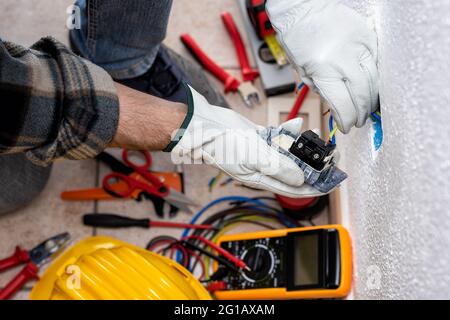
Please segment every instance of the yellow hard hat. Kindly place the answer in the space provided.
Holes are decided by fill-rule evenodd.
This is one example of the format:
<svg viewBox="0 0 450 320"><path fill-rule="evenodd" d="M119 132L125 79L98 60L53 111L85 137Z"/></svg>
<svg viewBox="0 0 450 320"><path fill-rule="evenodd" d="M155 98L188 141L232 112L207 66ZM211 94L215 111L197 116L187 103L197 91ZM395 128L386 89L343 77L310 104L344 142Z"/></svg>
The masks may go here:
<svg viewBox="0 0 450 320"><path fill-rule="evenodd" d="M146 250L112 238L96 236L85 239L69 249L54 261L34 287L30 295L30 299L35 300L129 300L136 299L143 300L166 299L194 300L211 299L210 295L198 280L182 266L170 259Z"/></svg>

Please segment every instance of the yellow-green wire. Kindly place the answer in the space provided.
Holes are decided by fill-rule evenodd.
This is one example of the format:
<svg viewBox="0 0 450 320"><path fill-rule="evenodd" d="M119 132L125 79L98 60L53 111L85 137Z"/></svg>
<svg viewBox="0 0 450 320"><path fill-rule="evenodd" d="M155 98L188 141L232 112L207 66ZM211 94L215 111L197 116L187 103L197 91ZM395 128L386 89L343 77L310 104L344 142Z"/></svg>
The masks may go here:
<svg viewBox="0 0 450 320"><path fill-rule="evenodd" d="M209 192L213 191L212 190L216 185L221 178L223 174L222 170L221 172L220 170L219 173L214 177L210 180L209 187Z"/></svg>
<svg viewBox="0 0 450 320"><path fill-rule="evenodd" d="M329 138L330 142L331 141L336 133L338 129L338 128L336 125L330 133Z"/></svg>

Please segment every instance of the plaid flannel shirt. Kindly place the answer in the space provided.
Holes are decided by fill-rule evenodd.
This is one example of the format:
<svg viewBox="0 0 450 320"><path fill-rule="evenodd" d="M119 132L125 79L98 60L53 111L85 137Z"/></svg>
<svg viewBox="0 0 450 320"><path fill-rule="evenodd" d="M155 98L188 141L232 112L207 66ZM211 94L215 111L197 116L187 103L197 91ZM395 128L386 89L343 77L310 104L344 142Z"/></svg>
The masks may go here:
<svg viewBox="0 0 450 320"><path fill-rule="evenodd" d="M58 158L81 159L93 157L103 150L112 140L117 129L119 112L119 104L112 78L103 69L79 57L53 38L48 37L42 39L30 48L25 48L16 44L0 40L0 153L13 153L24 152L33 163L44 166Z"/></svg>

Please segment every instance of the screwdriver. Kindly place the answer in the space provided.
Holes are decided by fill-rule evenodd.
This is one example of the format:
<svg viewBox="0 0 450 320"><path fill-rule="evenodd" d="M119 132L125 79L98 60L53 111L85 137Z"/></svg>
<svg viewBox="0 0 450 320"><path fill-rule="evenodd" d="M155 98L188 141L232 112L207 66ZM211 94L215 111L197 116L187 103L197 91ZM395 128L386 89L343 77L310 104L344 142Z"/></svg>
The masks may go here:
<svg viewBox="0 0 450 320"><path fill-rule="evenodd" d="M208 230L215 229L210 225L192 224L172 222L158 221L153 221L147 218L145 219L135 219L123 216L112 214L105 214L98 213L94 214L85 214L83 217L83 223L87 226L109 228L127 228L132 227L149 228L153 227L166 228L176 228L199 229Z"/></svg>

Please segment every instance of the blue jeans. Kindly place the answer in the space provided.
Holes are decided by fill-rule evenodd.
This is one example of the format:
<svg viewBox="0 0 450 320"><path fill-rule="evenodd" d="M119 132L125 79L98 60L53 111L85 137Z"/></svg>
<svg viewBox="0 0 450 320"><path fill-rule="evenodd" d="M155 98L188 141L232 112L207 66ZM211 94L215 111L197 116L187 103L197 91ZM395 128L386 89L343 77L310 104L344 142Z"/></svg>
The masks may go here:
<svg viewBox="0 0 450 320"><path fill-rule="evenodd" d="M77 0L75 4L81 8L81 29L75 29L70 32L71 41L74 48L84 57L108 71L111 76L116 79L127 79L139 76L147 72L150 68L155 58L161 43L165 37L170 12L173 0L110 0L106 1L96 0Z"/></svg>

